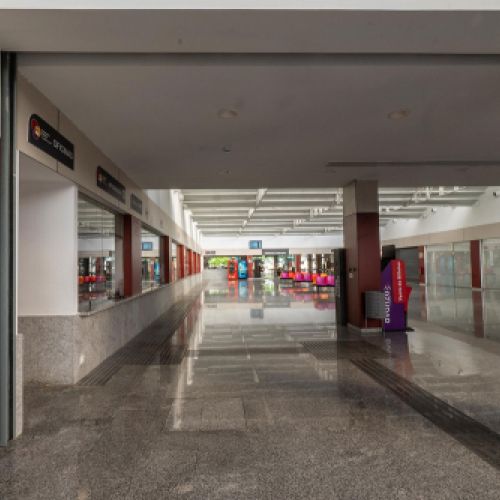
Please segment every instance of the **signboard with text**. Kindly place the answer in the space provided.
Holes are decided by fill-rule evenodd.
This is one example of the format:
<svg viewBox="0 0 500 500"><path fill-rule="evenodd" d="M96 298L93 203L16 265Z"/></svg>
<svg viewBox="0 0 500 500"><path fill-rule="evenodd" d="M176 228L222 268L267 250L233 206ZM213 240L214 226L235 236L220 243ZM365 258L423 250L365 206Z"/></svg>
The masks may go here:
<svg viewBox="0 0 500 500"><path fill-rule="evenodd" d="M70 169L74 169L74 145L38 115L32 114L29 119L28 134L28 142L50 156Z"/></svg>
<svg viewBox="0 0 500 500"><path fill-rule="evenodd" d="M249 249L262 249L262 240L250 240L249 243Z"/></svg>
<svg viewBox="0 0 500 500"><path fill-rule="evenodd" d="M390 261L382 272L381 287L384 294L384 307L385 313L383 323L383 329L386 331L406 331L406 309L409 292L406 285L405 265L403 261L395 259Z"/></svg>
<svg viewBox="0 0 500 500"><path fill-rule="evenodd" d="M125 203L125 186L100 166L97 166L97 186L102 189L120 202Z"/></svg>
<svg viewBox="0 0 500 500"><path fill-rule="evenodd" d="M130 207L136 212L141 215L143 215L143 203L141 199L134 194L132 192L130 195Z"/></svg>

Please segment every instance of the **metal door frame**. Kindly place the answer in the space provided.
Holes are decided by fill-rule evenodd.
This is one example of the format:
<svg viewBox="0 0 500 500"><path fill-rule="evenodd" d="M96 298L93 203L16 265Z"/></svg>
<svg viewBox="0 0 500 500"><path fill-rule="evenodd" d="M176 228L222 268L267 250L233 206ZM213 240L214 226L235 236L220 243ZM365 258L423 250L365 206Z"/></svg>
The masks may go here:
<svg viewBox="0 0 500 500"><path fill-rule="evenodd" d="M16 109L15 105L16 97L16 54L9 52L0 52L0 131L1 135L0 144L0 446L4 446L14 437L16 404L15 397L15 362L16 348L15 341L17 320L16 307L16 253L17 223L16 214L17 192L15 124Z"/></svg>

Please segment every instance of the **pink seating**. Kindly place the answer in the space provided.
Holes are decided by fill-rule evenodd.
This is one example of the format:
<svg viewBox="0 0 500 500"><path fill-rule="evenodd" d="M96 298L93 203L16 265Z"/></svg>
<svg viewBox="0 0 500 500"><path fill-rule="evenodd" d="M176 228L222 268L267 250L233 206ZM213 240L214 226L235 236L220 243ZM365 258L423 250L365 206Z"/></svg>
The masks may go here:
<svg viewBox="0 0 500 500"><path fill-rule="evenodd" d="M333 275L328 275L330 276L318 276L316 279L316 285L319 286L335 286L335 279Z"/></svg>
<svg viewBox="0 0 500 500"><path fill-rule="evenodd" d="M326 286L326 282L327 278L322 276L317 276L316 279L316 285L319 286Z"/></svg>
<svg viewBox="0 0 500 500"><path fill-rule="evenodd" d="M289 279L289 273L284 271L282 272L281 273L280 278L283 279Z"/></svg>

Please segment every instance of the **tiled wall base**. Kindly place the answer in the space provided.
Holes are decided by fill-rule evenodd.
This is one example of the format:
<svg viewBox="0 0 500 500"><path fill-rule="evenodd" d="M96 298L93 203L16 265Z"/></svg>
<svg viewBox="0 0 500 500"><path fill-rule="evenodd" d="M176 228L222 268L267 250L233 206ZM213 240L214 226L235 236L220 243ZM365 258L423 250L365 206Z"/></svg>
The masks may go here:
<svg viewBox="0 0 500 500"><path fill-rule="evenodd" d="M153 322L178 300L203 281L200 273L150 292L124 300L110 308L87 315L67 316L32 316L19 318L18 331L24 335L24 383L74 384Z"/></svg>
<svg viewBox="0 0 500 500"><path fill-rule="evenodd" d="M15 399L16 411L14 431L14 437L21 435L23 428L23 343L24 337L20 334L16 334L16 390Z"/></svg>

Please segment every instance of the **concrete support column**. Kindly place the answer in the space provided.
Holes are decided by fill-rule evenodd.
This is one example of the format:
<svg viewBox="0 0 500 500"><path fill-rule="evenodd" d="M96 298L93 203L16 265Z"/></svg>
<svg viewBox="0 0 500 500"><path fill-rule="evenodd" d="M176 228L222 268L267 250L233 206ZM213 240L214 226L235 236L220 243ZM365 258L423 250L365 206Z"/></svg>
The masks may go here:
<svg viewBox="0 0 500 500"><path fill-rule="evenodd" d="M161 281L162 284L170 283L171 269L170 270L171 262L171 240L169 236L161 236L160 241Z"/></svg>
<svg viewBox="0 0 500 500"><path fill-rule="evenodd" d="M253 260L252 256L248 256L246 257L247 263L247 273L248 278L253 278L254 276Z"/></svg>
<svg viewBox="0 0 500 500"><path fill-rule="evenodd" d="M317 254L315 255L316 265L316 272L319 274L321 272L322 260L322 256L321 254Z"/></svg>
<svg viewBox="0 0 500 500"><path fill-rule="evenodd" d="M189 276L192 274L192 252L190 249L186 249L186 254L187 262L186 260L187 266L187 270L186 275Z"/></svg>
<svg viewBox="0 0 500 500"><path fill-rule="evenodd" d="M141 293L142 289L141 236L141 221L132 215L128 214L124 216L124 233L123 250L124 272L124 291L125 297L129 297Z"/></svg>
<svg viewBox="0 0 500 500"><path fill-rule="evenodd" d="M16 421L16 406L23 403L15 399L19 395L16 389L16 344L17 333L16 274L17 269L16 254L16 221L17 197L15 132L16 120L16 54L7 52L0 52L0 219L0 446L5 446L18 432Z"/></svg>
<svg viewBox="0 0 500 500"><path fill-rule="evenodd" d="M471 240L470 243L471 272L471 284L473 289L481 289L482 285L481 278L481 267L480 244L480 240Z"/></svg>
<svg viewBox="0 0 500 500"><path fill-rule="evenodd" d="M425 247L423 246L419 246L418 249L418 260L419 272L418 270L419 278L419 284L425 284L426 279L425 272Z"/></svg>
<svg viewBox="0 0 500 500"><path fill-rule="evenodd" d="M381 277L380 264L379 218L378 195L378 186L376 181L354 181L343 188L343 210L344 244L346 251L347 283L347 318L348 324L356 329L363 329L379 327L378 319L365 322L364 311L364 292L372 290L379 290Z"/></svg>
<svg viewBox="0 0 500 500"><path fill-rule="evenodd" d="M301 255L299 254L297 255L295 255L295 270L296 272L300 272L301 270Z"/></svg>
<svg viewBox="0 0 500 500"><path fill-rule="evenodd" d="M184 245L179 244L177 248L177 254L179 269L179 278L184 278L185 276L185 249Z"/></svg>

